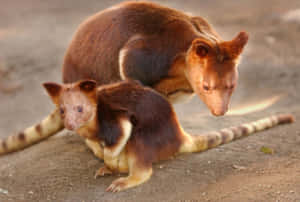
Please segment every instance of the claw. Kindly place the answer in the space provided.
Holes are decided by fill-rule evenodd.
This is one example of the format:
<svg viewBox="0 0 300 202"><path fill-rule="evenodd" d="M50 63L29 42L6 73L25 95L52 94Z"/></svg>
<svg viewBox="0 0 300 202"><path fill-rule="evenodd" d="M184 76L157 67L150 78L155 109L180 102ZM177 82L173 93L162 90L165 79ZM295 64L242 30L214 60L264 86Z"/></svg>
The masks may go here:
<svg viewBox="0 0 300 202"><path fill-rule="evenodd" d="M112 171L108 168L104 166L105 167L102 167L96 171L95 175L94 176L94 177L96 180L98 176L99 177L112 174Z"/></svg>
<svg viewBox="0 0 300 202"><path fill-rule="evenodd" d="M113 182L112 183L106 190L108 192L113 192L113 193L121 191L125 189L126 189L127 182L126 178L120 178L118 179Z"/></svg>

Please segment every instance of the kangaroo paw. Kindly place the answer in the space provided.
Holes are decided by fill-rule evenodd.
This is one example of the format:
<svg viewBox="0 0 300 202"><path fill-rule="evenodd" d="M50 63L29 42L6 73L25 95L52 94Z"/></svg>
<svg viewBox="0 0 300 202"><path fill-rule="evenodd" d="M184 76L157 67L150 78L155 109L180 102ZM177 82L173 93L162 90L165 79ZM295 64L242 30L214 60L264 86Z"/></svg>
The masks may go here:
<svg viewBox="0 0 300 202"><path fill-rule="evenodd" d="M124 177L120 178L112 182L112 183L106 190L106 191L111 192L118 192L123 190L129 187L132 183L130 179L128 178L130 177Z"/></svg>
<svg viewBox="0 0 300 202"><path fill-rule="evenodd" d="M95 180L98 176L99 177L107 175L111 175L112 173L112 171L108 168L105 166L102 167L96 171L96 172L94 176Z"/></svg>

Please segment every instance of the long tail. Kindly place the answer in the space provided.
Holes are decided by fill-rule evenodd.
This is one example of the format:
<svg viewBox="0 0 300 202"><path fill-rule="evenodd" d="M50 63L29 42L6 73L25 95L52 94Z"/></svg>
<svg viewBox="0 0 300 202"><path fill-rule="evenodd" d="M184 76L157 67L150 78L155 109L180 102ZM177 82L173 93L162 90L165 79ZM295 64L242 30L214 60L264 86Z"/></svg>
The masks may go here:
<svg viewBox="0 0 300 202"><path fill-rule="evenodd" d="M38 124L34 126L30 127L26 129L22 132L19 132L18 134L10 136L5 139L1 140L0 138L0 156L11 152L17 151L30 146L31 145L41 141L55 134L64 128L60 115L58 111L59 110L56 110L53 112L47 117Z"/></svg>
<svg viewBox="0 0 300 202"><path fill-rule="evenodd" d="M276 115L262 119L249 123L243 124L239 126L222 129L220 131L210 132L206 134L192 136L185 133L184 132L185 140L184 144L180 147L180 153L198 152L207 150L218 146L227 143L231 142L242 137L244 137L254 133L274 127L280 124L293 123L295 120L292 114L282 114L280 115Z"/></svg>

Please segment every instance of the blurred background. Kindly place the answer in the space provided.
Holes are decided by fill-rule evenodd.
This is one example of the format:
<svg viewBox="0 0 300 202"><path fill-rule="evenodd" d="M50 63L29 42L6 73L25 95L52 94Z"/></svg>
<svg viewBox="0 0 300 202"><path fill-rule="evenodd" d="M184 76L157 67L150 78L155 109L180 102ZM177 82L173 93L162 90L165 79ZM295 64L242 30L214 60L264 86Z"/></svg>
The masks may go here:
<svg viewBox="0 0 300 202"><path fill-rule="evenodd" d="M0 201L175 201L300 201L300 126L297 122L292 125L282 126L269 130L205 153L179 157L175 160L162 163L154 167L154 175L148 183L135 189L114 195L105 193L105 189L116 176L94 180L93 174L103 163L94 158L79 137L65 131L50 139L23 151L0 158ZM189 101L175 106L180 121L188 132L199 133L239 124L281 112L292 112L299 120L300 110L300 0L283 1L279 0L184 0L161 0L156 2L207 19L224 40L229 40L242 30L249 32L250 39L244 53L239 69L240 75L238 87L233 97L229 112L223 117L212 117L202 102L196 97ZM90 15L120 2L113 0L54 0L50 1L34 0L19 1L15 0L0 0L0 137L2 138L29 126L45 117L54 107L42 88L41 83L47 81L61 82L61 66L66 49L79 24ZM261 146L266 146L274 151L271 156L260 151Z"/></svg>

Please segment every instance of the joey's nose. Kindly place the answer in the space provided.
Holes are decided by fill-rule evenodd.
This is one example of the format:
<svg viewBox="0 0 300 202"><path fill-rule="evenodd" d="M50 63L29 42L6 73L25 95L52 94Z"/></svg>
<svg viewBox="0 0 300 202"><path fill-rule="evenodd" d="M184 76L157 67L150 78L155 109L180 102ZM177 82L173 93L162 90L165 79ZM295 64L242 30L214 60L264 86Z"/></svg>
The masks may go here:
<svg viewBox="0 0 300 202"><path fill-rule="evenodd" d="M75 125L67 122L66 121L64 125L66 129L71 130L71 131L75 129Z"/></svg>

